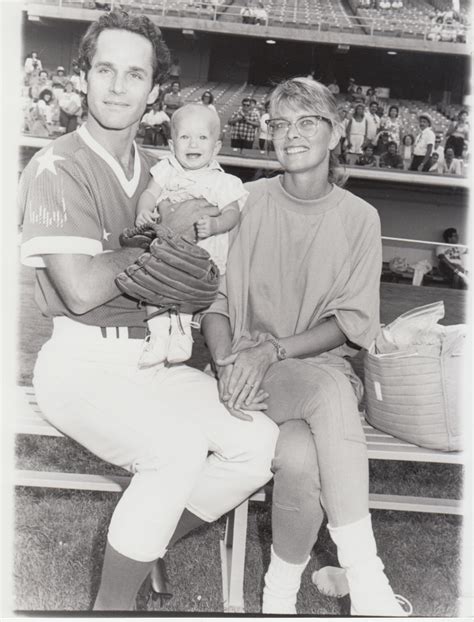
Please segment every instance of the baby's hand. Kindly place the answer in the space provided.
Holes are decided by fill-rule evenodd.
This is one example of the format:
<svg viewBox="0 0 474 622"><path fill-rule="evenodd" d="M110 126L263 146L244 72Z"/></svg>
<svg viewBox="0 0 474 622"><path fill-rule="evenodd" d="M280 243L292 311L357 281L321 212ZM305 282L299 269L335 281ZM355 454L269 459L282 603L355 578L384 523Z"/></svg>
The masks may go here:
<svg viewBox="0 0 474 622"><path fill-rule="evenodd" d="M135 225L140 226L146 224L151 224L155 222L155 219L153 215L153 212L148 212L144 211L137 214Z"/></svg>
<svg viewBox="0 0 474 622"><path fill-rule="evenodd" d="M200 239L204 239L212 235L213 235L213 231L212 222L213 218L207 215L202 215L199 219L196 224L197 237Z"/></svg>

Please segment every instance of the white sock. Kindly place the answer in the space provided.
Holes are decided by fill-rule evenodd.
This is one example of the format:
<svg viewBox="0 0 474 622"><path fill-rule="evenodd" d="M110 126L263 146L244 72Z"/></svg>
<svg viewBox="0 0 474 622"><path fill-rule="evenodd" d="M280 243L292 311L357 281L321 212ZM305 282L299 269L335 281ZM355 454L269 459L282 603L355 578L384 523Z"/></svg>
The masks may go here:
<svg viewBox="0 0 474 622"><path fill-rule="evenodd" d="M271 561L264 580L265 584L263 594L262 613L267 614L296 614L296 602L297 596L300 586L302 574L309 561L310 557L304 562L300 564L295 564L287 562L277 556L272 545L271 552Z"/></svg>

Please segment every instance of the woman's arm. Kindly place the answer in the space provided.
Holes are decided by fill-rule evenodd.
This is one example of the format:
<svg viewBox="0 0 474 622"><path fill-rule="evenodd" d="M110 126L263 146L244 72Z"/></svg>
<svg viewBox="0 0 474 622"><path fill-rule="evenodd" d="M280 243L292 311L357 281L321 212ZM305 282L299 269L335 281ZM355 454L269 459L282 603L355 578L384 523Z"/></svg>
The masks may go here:
<svg viewBox="0 0 474 622"><path fill-rule="evenodd" d="M247 403L252 401L260 389L261 384L270 366L279 360L275 346L268 340L258 345L229 356L216 358L216 363L223 366L234 365L228 385L228 389L230 393L229 406L236 409L245 408ZM347 338L340 328L335 318L331 317L322 321L314 327L297 335L278 339L279 344L286 352L286 358L295 358L307 356L314 356L330 350L345 343Z"/></svg>

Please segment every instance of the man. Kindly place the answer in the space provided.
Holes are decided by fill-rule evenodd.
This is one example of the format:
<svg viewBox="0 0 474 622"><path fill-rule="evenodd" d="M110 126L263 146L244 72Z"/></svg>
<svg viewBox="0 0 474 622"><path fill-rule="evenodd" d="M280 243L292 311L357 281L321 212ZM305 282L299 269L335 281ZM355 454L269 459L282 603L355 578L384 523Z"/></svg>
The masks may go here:
<svg viewBox="0 0 474 622"><path fill-rule="evenodd" d="M231 146L234 151L245 149L252 149L255 135L260 123L260 116L257 109L252 107L252 102L250 98L244 98L241 103L241 107L233 114L228 123L231 127Z"/></svg>
<svg viewBox="0 0 474 622"><path fill-rule="evenodd" d="M336 79L334 78L330 83L328 86L328 90L336 97L340 92L340 88L338 84Z"/></svg>
<svg viewBox="0 0 474 622"><path fill-rule="evenodd" d="M413 158L409 170L414 171L427 171L428 169L430 157L435 143L435 134L431 128L432 124L431 116L427 113L421 113L419 116L420 133L416 136L413 151Z"/></svg>
<svg viewBox="0 0 474 622"><path fill-rule="evenodd" d="M174 112L184 104L183 98L182 98L180 90L180 85L179 81L175 80L171 84L171 90L165 94L163 101L163 109L170 118Z"/></svg>
<svg viewBox="0 0 474 622"><path fill-rule="evenodd" d="M445 159L444 155L445 147L442 143L443 138L441 134L436 134L435 137L435 142L433 152L438 154L438 158L439 166L441 167L444 163L444 159Z"/></svg>
<svg viewBox="0 0 474 622"><path fill-rule="evenodd" d="M152 109L144 115L141 121L141 126L145 129L143 144L156 146L163 145L168 145L168 139L170 135L170 117L162 110L162 106L158 100L153 103Z"/></svg>
<svg viewBox="0 0 474 622"><path fill-rule="evenodd" d="M438 261L439 270L451 285L452 288L461 289L466 289L468 285L468 275L463 263L463 255L467 255L467 248L461 248L457 246L459 241L458 233L455 228L449 227L443 233L443 238L445 245L436 247L436 254Z"/></svg>
<svg viewBox="0 0 474 622"><path fill-rule="evenodd" d="M444 161L439 165L439 170L440 174L462 176L462 168L461 161L454 157L454 150L451 148L446 148L444 155Z"/></svg>
<svg viewBox="0 0 474 622"><path fill-rule="evenodd" d="M366 114L367 124L367 140L374 148L376 145L376 139L380 128L381 120L377 113L378 109L378 103L375 101L370 101L369 109Z"/></svg>
<svg viewBox="0 0 474 622"><path fill-rule="evenodd" d="M387 151L380 156L379 164L380 168L403 169L403 161L402 157L398 154L397 145L395 141L389 141L387 147Z"/></svg>
<svg viewBox="0 0 474 622"><path fill-rule="evenodd" d="M80 45L79 56L83 91L87 97L88 119L80 129L58 139L40 151L25 168L19 190L20 209L24 210L22 261L36 267L36 299L43 313L53 318L53 336L42 349L35 366L34 383L38 404L51 423L104 460L127 469L134 475L114 510L109 529L100 587L94 609L132 611L138 588L172 542L199 524L211 522L240 503L271 477L270 466L277 435L276 426L262 413L264 402L247 405L253 415L229 409L219 402L215 379L184 365L137 370L144 334L144 312L136 301L120 294L114 278L144 252L138 248L120 248L119 234L134 223L137 199L147 186L152 159L133 142L145 107L156 99L159 83L168 68L169 53L158 28L147 18L113 10L91 24ZM202 199L183 202L163 223L177 230L185 229L202 215L219 213Z"/></svg>

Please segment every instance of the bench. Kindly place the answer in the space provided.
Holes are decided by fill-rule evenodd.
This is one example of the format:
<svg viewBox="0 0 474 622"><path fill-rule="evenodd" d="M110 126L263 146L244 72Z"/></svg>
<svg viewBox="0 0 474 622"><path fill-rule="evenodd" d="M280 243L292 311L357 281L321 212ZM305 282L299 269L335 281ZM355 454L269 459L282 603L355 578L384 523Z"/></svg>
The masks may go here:
<svg viewBox="0 0 474 622"><path fill-rule="evenodd" d="M248 512L249 502L265 502L269 496L269 488L265 487L258 491L234 510L228 514L224 539L220 542L224 612L244 612L243 590ZM367 441L369 458L377 460L391 460L430 463L463 464L463 454L459 452L445 452L422 448L400 440L373 428L362 418L363 426ZM14 482L17 486L40 487L114 492L122 492L130 480L130 476L86 474L23 470L17 469L14 474ZM373 509L383 509L461 515L463 511L462 502L454 499L430 498L370 493L369 498L369 507ZM18 387L15 429L16 434L25 434L58 437L64 436L44 419L31 386Z"/></svg>

